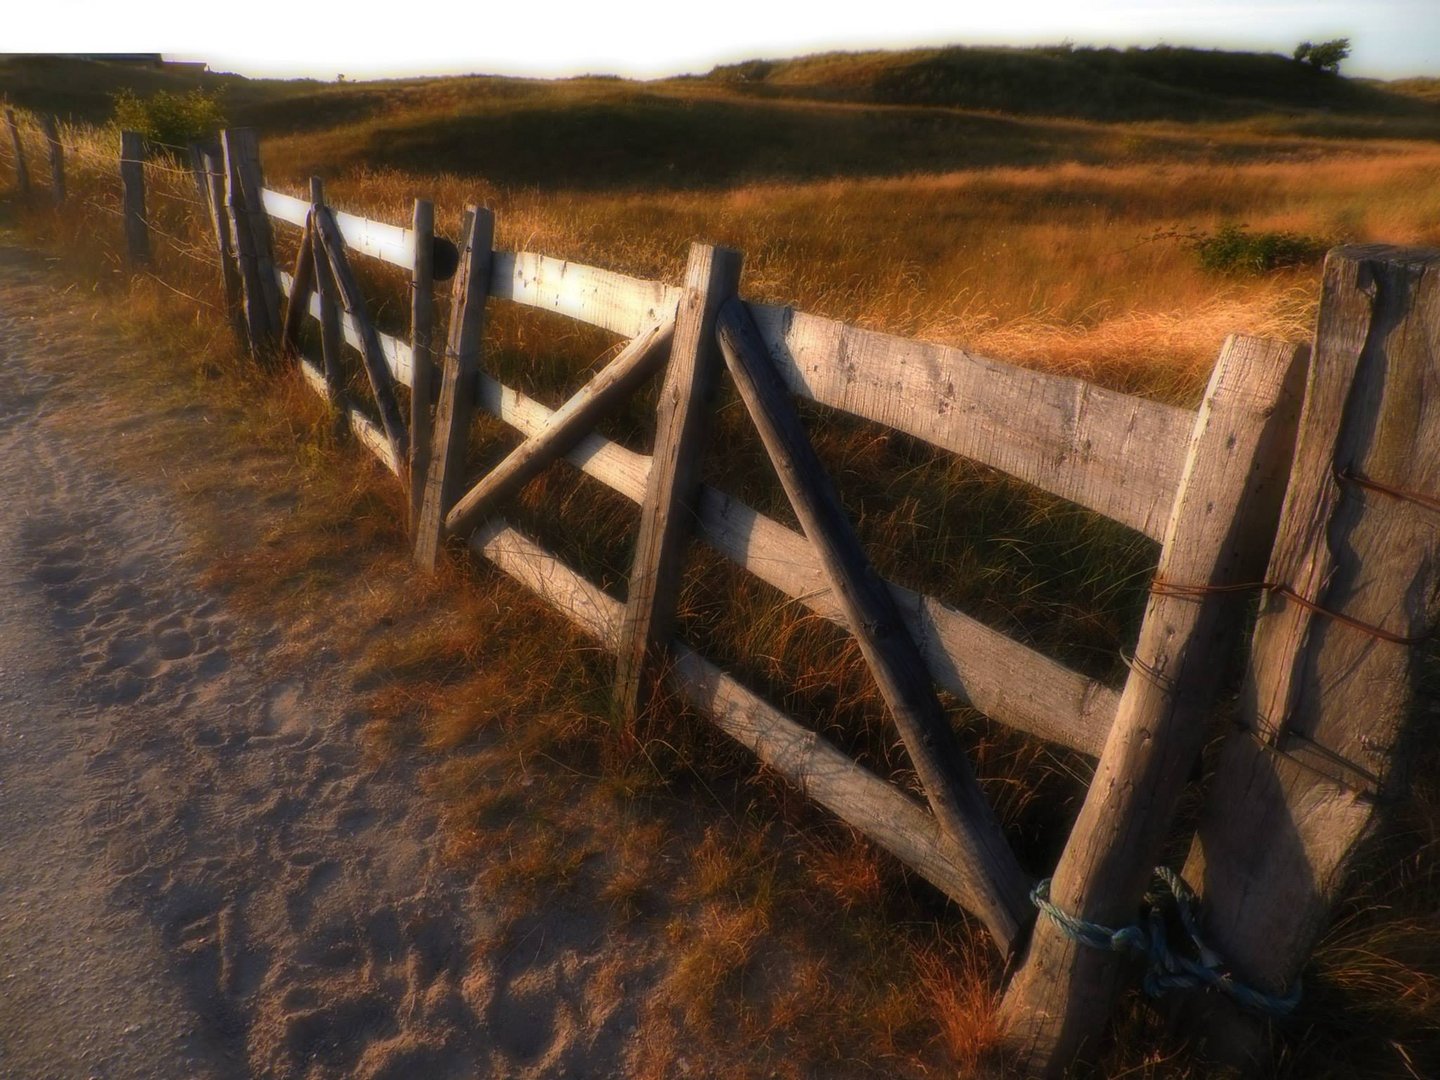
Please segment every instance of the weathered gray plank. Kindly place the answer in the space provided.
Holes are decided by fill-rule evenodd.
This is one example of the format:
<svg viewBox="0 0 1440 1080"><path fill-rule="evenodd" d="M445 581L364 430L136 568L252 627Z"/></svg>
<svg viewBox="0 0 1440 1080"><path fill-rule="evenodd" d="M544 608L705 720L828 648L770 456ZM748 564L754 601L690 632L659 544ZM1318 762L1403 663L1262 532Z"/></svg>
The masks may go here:
<svg viewBox="0 0 1440 1080"><path fill-rule="evenodd" d="M782 307L748 304L773 360L790 390L797 395L891 427L958 454L977 460L1120 522L1158 540L1163 534L1179 480L1194 413L1100 388L1081 380L1030 370L947 347L878 333Z"/></svg>
<svg viewBox="0 0 1440 1080"><path fill-rule="evenodd" d="M514 496L533 478L569 450L594 427L597 421L627 401L667 358L673 334L673 323L655 324L633 339L624 349L550 417L543 431L525 440L477 482L447 513L446 529L453 534L464 535L493 512L504 501Z"/></svg>
<svg viewBox="0 0 1440 1080"><path fill-rule="evenodd" d="M489 288L491 296L558 313L632 338L649 326L673 316L682 290L660 283L529 252L495 252Z"/></svg>
<svg viewBox="0 0 1440 1080"><path fill-rule="evenodd" d="M409 531L413 543L421 516L425 482L428 476L433 437L432 414L437 381L432 351L434 283L434 207L429 200L415 199L412 217L412 231L415 238L413 265L411 269L411 353L413 373L411 380L409 487L410 503Z"/></svg>
<svg viewBox="0 0 1440 1080"><path fill-rule="evenodd" d="M1403 770L1396 770L1411 708L1421 647L1385 640L1272 593L1261 607L1241 698L1243 730L1226 740L1185 872L1202 896L1205 932L1239 977L1269 992L1281 992L1298 976L1343 889L1356 850L1375 829L1379 812L1402 795ZM1440 617L1440 518L1427 506L1341 479L1336 473L1350 473L1422 495L1440 494L1440 251L1376 246L1339 247L1326 260L1315 348L1291 482L1267 576L1328 611L1404 638L1432 634Z"/></svg>
<svg viewBox="0 0 1440 1080"><path fill-rule="evenodd" d="M883 780L859 766L817 733L803 728L727 674L678 641L670 646L672 677L676 687L724 731L815 800L892 853L969 911L975 908L975 888L934 819L923 807ZM554 556L496 518L471 535L470 547L548 601L554 608L612 651L620 645L623 605L581 577Z"/></svg>
<svg viewBox="0 0 1440 1080"><path fill-rule="evenodd" d="M692 243L683 293L677 304L671 355L658 405L656 438L631 571L622 646L618 653L615 699L622 712L632 717L644 706L650 665L672 638L685 543L692 532L695 500L699 489L699 464L709 426L708 401L721 363L714 336L714 319L721 303L737 292L742 260L738 251Z"/></svg>
<svg viewBox="0 0 1440 1080"><path fill-rule="evenodd" d="M314 230L312 225L307 224L297 250L293 274L281 276L281 292L287 299L281 335L281 348L299 353L299 334L305 316L309 314L311 298L315 296L315 259Z"/></svg>
<svg viewBox="0 0 1440 1080"><path fill-rule="evenodd" d="M390 263L408 271L413 269L416 249L414 231L405 228L347 213L331 207L335 222L348 247L364 255ZM311 206L306 201L265 187L261 196L264 209L269 216L300 228L304 227Z"/></svg>
<svg viewBox="0 0 1440 1080"><path fill-rule="evenodd" d="M887 586L871 565L833 484L815 452L794 405L744 304L733 298L722 305L715 324L726 364L790 502L891 714L923 786L930 807L965 868L973 890L973 911L985 924L1001 953L1009 953L1030 916L1029 883L1003 834L934 691L929 673Z"/></svg>
<svg viewBox="0 0 1440 1080"><path fill-rule="evenodd" d="M445 535L444 522L462 483L469 428L473 417L476 377L480 360L493 247L494 217L488 209L474 206L467 208L459 266L452 285L452 299L445 356L435 414L433 444L414 546L414 561L421 569L434 570Z"/></svg>
<svg viewBox="0 0 1440 1080"><path fill-rule="evenodd" d="M1053 877L1050 899L1064 911L1105 927L1132 924L1171 823L1186 778L1213 728L1209 721L1228 651L1238 638L1245 594L1221 593L1186 595L1157 587L1150 597L1120 706L1077 821ZM1287 477L1303 378L1304 348L1260 339L1231 337L1225 344L1194 426L1157 573L1157 581L1208 588L1257 582L1268 557ZM1060 1076L1070 1071L1077 1053L1094 1050L1126 967L1124 954L1080 946L1049 919L1038 920L1027 954L1002 1002L1002 1019L1018 1057L1032 1075Z"/></svg>
<svg viewBox="0 0 1440 1080"><path fill-rule="evenodd" d="M265 334L259 345L260 353L267 355L277 344L281 326L281 310L272 226L263 206L264 178L256 133L250 128L231 128L221 133L228 175L239 189L231 199L233 232L238 246L243 229L248 237L250 254L259 288L257 302L263 305Z"/></svg>
<svg viewBox="0 0 1440 1080"><path fill-rule="evenodd" d="M391 372L395 382L408 387L412 385L412 346L402 339L376 329L374 333L386 365ZM341 309L338 313L337 340L359 353L364 349L361 323ZM307 301L305 313L318 321L321 317L320 300L313 292ZM288 297L293 289L293 281L289 272L281 271L279 277L282 294Z"/></svg>
<svg viewBox="0 0 1440 1080"><path fill-rule="evenodd" d="M375 330L369 318L363 294L350 266L344 244L329 208L322 205L313 209L312 218L316 234L320 239L344 308L359 328L361 341L360 353L386 436L390 440L395 459L401 462L408 461L407 434L394 391L394 381Z"/></svg>

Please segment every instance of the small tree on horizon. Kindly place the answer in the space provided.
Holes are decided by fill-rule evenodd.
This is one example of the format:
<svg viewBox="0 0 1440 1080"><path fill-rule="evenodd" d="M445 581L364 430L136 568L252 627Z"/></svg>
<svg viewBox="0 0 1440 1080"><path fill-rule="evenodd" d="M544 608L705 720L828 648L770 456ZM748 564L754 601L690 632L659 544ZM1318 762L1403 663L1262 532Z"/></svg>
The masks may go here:
<svg viewBox="0 0 1440 1080"><path fill-rule="evenodd" d="M1341 62L1350 55L1350 40L1346 38L1339 38L1317 44L1306 41L1301 43L1295 48L1293 56L1296 61L1308 63L1323 72L1338 73Z"/></svg>

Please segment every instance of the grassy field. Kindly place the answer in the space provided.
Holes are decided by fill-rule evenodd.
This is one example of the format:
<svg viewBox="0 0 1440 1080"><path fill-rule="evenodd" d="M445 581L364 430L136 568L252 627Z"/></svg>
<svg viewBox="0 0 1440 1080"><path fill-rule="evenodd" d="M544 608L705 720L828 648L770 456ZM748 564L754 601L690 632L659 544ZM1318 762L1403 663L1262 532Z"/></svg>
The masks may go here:
<svg viewBox="0 0 1440 1080"><path fill-rule="evenodd" d="M352 84L258 83L218 76L232 120L259 126L269 182L299 195L314 172L338 206L400 223L417 195L434 199L441 228L453 235L465 203L495 208L499 243L676 282L692 238L742 249L745 295L945 343L1193 407L1226 332L1304 338L1314 317L1318 260L1261 272L1206 270L1196 244L1230 224L1335 243L1356 239L1440 245L1440 107L1432 81L1368 85L1321 75L1284 60L1182 50L944 50L761 62L653 84L597 78L542 82L481 77ZM449 808L449 844L514 910L573 889L609 897L618 918L673 941L675 962L641 1010L641 1075L674 1076L687 1056L721 1076L977 1073L994 1052L993 997L1003 974L963 916L668 701L631 727L609 714L607 662L522 592L487 570L462 590L458 564L425 588L419 612L404 561L400 494L352 449L332 443L324 418L292 377L260 378L227 345L213 270L198 250L159 243L155 275L127 275L116 252L114 133L99 127L109 91L138 80L142 91L190 86L170 75L36 60L0 62L0 87L21 105L59 110L75 120L74 198L63 212L8 203L29 237L53 246L82 285L123 304L118 320L158 342L155 379L192 379L193 391L232 402L238 435L295 452L306 497L258 549L233 550L217 537L213 573L243 603L286 614L295 635L339 645L372 695L374 752L429 755L435 796ZM1100 678L1120 682L1157 549L1129 531L877 428L813 412L813 433L880 568ZM1301 1016L1273 1033L1276 1076L1426 1076L1440 1069L1440 796L1433 739L1414 768L1416 794L1397 808L1313 963ZM696 549L684 599L684 636L877 769L906 783L909 769L857 652L839 631ZM957 707L955 718L1023 863L1038 875L1052 866L1092 769L1087 759L1020 738ZM528 486L512 519L607 588L622 596L636 510L564 466ZM496 310L486 364L509 383L556 404L614 342L544 314ZM1128 1001L1099 1076L1207 1076L1162 1016ZM710 462L711 479L784 521L790 511L734 401L721 408L725 463ZM176 237L203 238L187 176L152 168L151 218ZM404 282L380 270L367 278L384 322L403 326ZM605 433L644 450L654 401L644 396ZM497 424L480 421L471 450L475 472L515 443ZM475 780L494 761L512 764L515 785L498 791Z"/></svg>

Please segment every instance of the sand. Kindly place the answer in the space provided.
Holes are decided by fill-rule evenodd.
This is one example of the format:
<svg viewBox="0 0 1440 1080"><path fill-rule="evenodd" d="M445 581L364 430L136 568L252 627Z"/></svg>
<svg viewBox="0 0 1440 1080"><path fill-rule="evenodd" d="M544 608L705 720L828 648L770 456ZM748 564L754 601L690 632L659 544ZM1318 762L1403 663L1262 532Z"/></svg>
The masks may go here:
<svg viewBox="0 0 1440 1080"><path fill-rule="evenodd" d="M0 1075L11 1078L623 1076L633 1040L634 1006L596 989L591 974L606 962L607 926L599 910L541 909L504 931L511 948L484 950L498 919L469 878L439 860L436 813L419 798L416 765L367 766L357 736L365 717L339 661L321 657L300 675L275 676L280 633L239 617L201 585L183 507L163 479L120 469L107 449L157 423L200 423L204 415L155 417L92 409L87 371L115 347L90 327L87 307L67 301L39 256L0 247Z"/></svg>

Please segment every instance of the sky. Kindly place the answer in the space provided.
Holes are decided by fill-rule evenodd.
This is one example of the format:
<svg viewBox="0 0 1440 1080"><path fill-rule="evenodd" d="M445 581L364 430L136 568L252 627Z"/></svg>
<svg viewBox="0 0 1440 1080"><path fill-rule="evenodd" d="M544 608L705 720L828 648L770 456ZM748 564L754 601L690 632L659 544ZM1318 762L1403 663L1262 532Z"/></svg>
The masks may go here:
<svg viewBox="0 0 1440 1080"><path fill-rule="evenodd" d="M226 5L192 0L55 0L25 5L7 14L0 50L53 52L160 51L176 59L204 59L215 69L253 76L359 78L471 72L544 76L609 73L641 78L707 70L715 64L759 57L781 57L828 50L955 44L1193 45L1289 53L1299 41L1350 37L1353 51L1343 70L1348 74L1387 78L1440 74L1440 0L956 0L796 3L785 0L730 0L718 5L670 0L432 0L377 3L367 0L335 5L269 0Z"/></svg>

